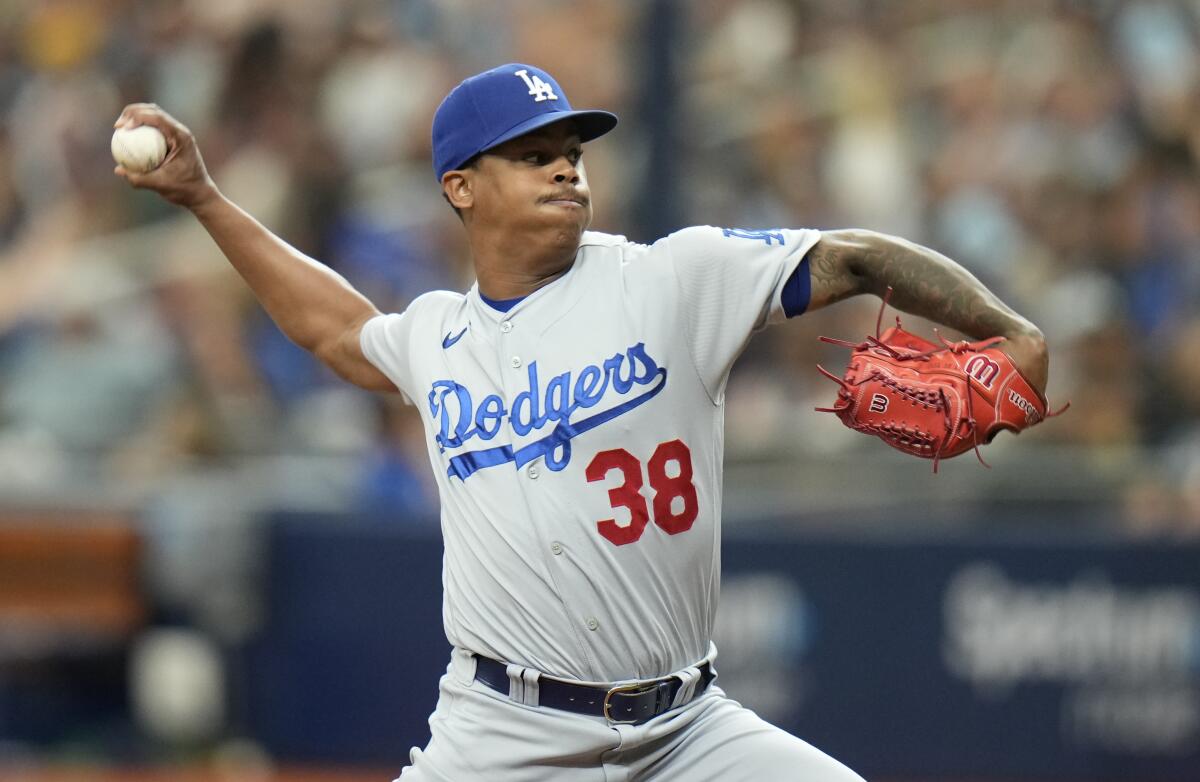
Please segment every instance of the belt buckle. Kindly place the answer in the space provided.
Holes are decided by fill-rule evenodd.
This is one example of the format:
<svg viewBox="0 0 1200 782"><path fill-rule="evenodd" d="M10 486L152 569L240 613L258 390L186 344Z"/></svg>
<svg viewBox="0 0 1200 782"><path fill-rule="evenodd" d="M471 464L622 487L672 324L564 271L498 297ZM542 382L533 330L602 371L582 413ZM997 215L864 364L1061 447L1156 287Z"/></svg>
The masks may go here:
<svg viewBox="0 0 1200 782"><path fill-rule="evenodd" d="M614 695L621 695L636 696L659 690L669 686L670 680L658 680L646 683L636 683L616 686L608 690L603 701L603 715L610 724L637 724L643 720L637 717L631 719L621 719L612 717L610 711L612 705L611 700Z"/></svg>

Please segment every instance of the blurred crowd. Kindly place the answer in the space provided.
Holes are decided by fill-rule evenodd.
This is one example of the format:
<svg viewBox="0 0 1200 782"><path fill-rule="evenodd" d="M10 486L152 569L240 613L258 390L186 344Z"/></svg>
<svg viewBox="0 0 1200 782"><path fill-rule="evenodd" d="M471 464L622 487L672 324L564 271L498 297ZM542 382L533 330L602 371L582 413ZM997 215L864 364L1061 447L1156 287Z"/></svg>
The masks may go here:
<svg viewBox="0 0 1200 782"><path fill-rule="evenodd" d="M1200 331L1200 60L1197 55L1200 3L1151 0L1124 2L781 2L712 3L694 22L708 31L695 53L689 109L702 164L690 166L687 176L699 186L692 213L728 223L784 223L798 219L811 226L864 226L913 238L958 260L1044 329L1052 349L1051 407L1070 401L1070 412L1021 437L1032 458L1034 443L1054 451L1044 467L1069 482L1087 474L1106 474L1116 521L1135 533L1193 534L1200 529L1200 354L1190 342ZM787 345L776 336L771 346L789 352L794 374L773 398L811 386L808 370L820 355L810 339ZM842 334L862 335L870 303L831 323Z"/></svg>
<svg viewBox="0 0 1200 782"><path fill-rule="evenodd" d="M111 175L110 125L126 102L156 101L193 130L220 189L291 243L343 273L383 310L398 311L423 290L469 286L469 265L457 220L441 199L429 165L429 125L438 101L461 77L503 61L529 61L554 72L575 105L612 108L624 121L611 138L586 150L599 228L649 242L643 205L669 195L668 221L747 227L860 227L895 233L936 248L965 265L1046 331L1052 350L1051 405L1071 400L1071 412L1021 437L1023 455L1103 478L1122 524L1137 532L1183 534L1200 530L1200 427L1200 329L1200 1L1094 0L706 0L670 2L543 0L29 0L0 6L0 500L132 504L172 532L159 545L184 551L221 518L244 519L265 508L351 509L385 520L433 520L437 509L418 417L400 401L349 389L281 336L191 217ZM881 448L810 411L832 393L812 367L841 360L814 340L817 332L857 338L873 327L877 302L855 301L766 333L751 345L730 389L728 441L732 458L777 454L797 466ZM665 10L674 21L671 40L654 40L648 16ZM670 167L647 164L664 147Z"/></svg>

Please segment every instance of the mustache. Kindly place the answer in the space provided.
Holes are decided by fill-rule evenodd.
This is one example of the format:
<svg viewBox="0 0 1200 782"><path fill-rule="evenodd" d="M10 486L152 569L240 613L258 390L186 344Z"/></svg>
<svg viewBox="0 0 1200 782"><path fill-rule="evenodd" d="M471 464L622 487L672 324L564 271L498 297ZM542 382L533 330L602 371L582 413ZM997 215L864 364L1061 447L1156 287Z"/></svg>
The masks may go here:
<svg viewBox="0 0 1200 782"><path fill-rule="evenodd" d="M560 200L573 201L585 206L589 205L591 199L586 195L574 190L565 190L563 191L557 191L551 194L544 196L540 201L545 202Z"/></svg>

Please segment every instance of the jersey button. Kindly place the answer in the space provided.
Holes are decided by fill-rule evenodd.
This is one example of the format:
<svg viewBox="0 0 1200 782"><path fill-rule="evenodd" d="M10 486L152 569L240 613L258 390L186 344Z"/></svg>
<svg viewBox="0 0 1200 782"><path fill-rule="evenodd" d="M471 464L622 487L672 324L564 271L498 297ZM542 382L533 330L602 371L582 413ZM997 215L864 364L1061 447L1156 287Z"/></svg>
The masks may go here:
<svg viewBox="0 0 1200 782"><path fill-rule="evenodd" d="M522 365L521 359L517 356L513 356L510 361L511 366L514 368L518 368Z"/></svg>
<svg viewBox="0 0 1200 782"><path fill-rule="evenodd" d="M563 551L563 547L560 542L555 542L550 546L551 550L554 555L561 555Z"/></svg>
<svg viewBox="0 0 1200 782"><path fill-rule="evenodd" d="M599 628L599 623L597 619L593 617L589 617L586 621L587 628L591 631L595 631Z"/></svg>
<svg viewBox="0 0 1200 782"><path fill-rule="evenodd" d="M535 480L539 477L540 473L536 466L530 466L527 471L528 477Z"/></svg>
<svg viewBox="0 0 1200 782"><path fill-rule="evenodd" d="M501 323L500 328L503 333L509 333L513 327L511 322L506 320Z"/></svg>

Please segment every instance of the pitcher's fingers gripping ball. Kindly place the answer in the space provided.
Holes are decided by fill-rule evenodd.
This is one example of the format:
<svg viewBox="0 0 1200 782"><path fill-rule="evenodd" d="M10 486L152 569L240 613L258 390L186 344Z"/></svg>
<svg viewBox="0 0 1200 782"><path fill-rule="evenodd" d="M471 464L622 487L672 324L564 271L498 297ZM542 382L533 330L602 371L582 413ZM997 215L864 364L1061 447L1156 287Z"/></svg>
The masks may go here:
<svg viewBox="0 0 1200 782"><path fill-rule="evenodd" d="M153 190L170 202L190 208L216 191L190 130L155 104L135 103L125 107L115 122L112 146L113 155L119 165L114 171L134 187Z"/></svg>
<svg viewBox="0 0 1200 782"><path fill-rule="evenodd" d="M168 149L166 139L161 131L149 124L135 127L119 127L114 131L111 142L111 150L114 160L126 170L135 173L146 173L155 169L165 160Z"/></svg>
<svg viewBox="0 0 1200 782"><path fill-rule="evenodd" d="M947 342L938 335L939 345L903 330L897 317L896 326L881 333L882 307L875 335L858 344L821 336L820 340L854 349L844 375L839 378L818 365L820 371L840 385L834 406L816 410L835 413L847 427L879 438L891 447L916 456L933 459L935 473L939 461L973 450L984 465L979 449L1004 429L1017 433L1048 418L1046 399L1026 380L1009 357L998 346L1005 340L997 338L976 342Z"/></svg>

